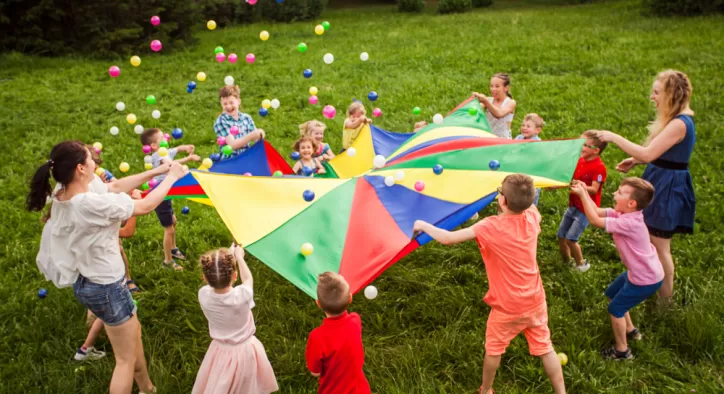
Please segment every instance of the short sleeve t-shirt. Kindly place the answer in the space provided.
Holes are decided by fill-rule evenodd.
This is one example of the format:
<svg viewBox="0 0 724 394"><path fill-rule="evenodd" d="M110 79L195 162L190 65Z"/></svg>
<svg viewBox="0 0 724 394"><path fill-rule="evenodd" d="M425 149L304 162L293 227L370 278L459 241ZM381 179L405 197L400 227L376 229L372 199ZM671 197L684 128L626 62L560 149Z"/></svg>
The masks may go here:
<svg viewBox="0 0 724 394"><path fill-rule="evenodd" d="M371 389L363 371L364 357L364 350L362 340L362 329L360 316L356 313L345 312L338 316L325 318L321 326L314 329L309 335L305 353L307 367L311 372L321 374L319 380L319 393L326 394L340 393L363 394L371 393Z"/></svg>
<svg viewBox="0 0 724 394"><path fill-rule="evenodd" d="M606 181L607 171L605 165L599 156L587 162L582 156L579 160L573 176L573 180L578 180L584 182L587 186L591 186L594 181L599 183L600 185L598 190L593 198L596 206L600 207L603 185ZM584 211L582 203L579 197L571 192L569 199L569 207L575 207L582 212Z"/></svg>
<svg viewBox="0 0 724 394"><path fill-rule="evenodd" d="M518 134L520 135L516 136L515 140L524 140L535 141L539 141L542 139L537 135L535 135L528 139L525 138L523 134Z"/></svg>
<svg viewBox="0 0 724 394"><path fill-rule="evenodd" d="M211 339L230 344L238 344L245 341L255 334L255 325L251 309L253 305L253 288L243 284L233 287L230 292L223 294L216 293L212 287L207 285L201 288L198 293L198 298L203 312L208 321Z"/></svg>
<svg viewBox="0 0 724 394"><path fill-rule="evenodd" d="M152 167L155 168L159 167L163 161L170 160L168 161L173 161L178 152L177 148L171 148L167 150L167 155L162 157L157 153L159 152L154 152L152 156ZM167 174L161 174L154 178L156 181L161 182L166 178Z"/></svg>
<svg viewBox="0 0 724 394"><path fill-rule="evenodd" d="M648 231L644 221L643 211L622 214L610 209L606 209L605 230L611 234L623 264L627 267L629 280L635 285L644 286L659 283L664 277L664 272L655 247L651 244Z"/></svg>
<svg viewBox="0 0 724 394"><path fill-rule="evenodd" d="M538 235L541 231L540 224L541 216L536 207L532 206L521 214L492 216L484 219L473 226L479 248L484 262L489 284L489 289L483 300L492 308L498 309L505 313L512 314L524 313L535 309L545 302L545 295L536 259Z"/></svg>

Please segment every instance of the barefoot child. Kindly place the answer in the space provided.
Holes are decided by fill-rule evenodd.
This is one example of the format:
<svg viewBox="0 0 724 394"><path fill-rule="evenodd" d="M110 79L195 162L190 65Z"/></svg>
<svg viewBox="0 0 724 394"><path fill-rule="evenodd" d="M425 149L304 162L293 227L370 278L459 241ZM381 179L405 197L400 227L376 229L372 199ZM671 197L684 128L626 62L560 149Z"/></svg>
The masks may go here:
<svg viewBox="0 0 724 394"><path fill-rule="evenodd" d="M199 303L209 323L209 331L212 341L201 365L192 392L194 394L252 394L264 394L277 391L278 387L274 372L262 344L255 336L255 324L251 309L254 305L253 298L253 280L252 275L244 259L244 252L241 247L233 246L229 249L220 249L209 252L200 258L204 279L207 284L198 291ZM237 277L236 267L242 284L234 287Z"/></svg>
<svg viewBox="0 0 724 394"><path fill-rule="evenodd" d="M345 150L352 146L359 133L365 125L371 123L371 120L366 117L366 110L361 102L355 101L348 107L347 116L344 123L343 138L343 149Z"/></svg>
<svg viewBox="0 0 724 394"><path fill-rule="evenodd" d="M309 137L316 142L318 148L317 148L312 157L319 158L321 161L330 160L335 157L335 155L330 148L329 144L323 142L326 127L324 123L316 120L310 120L300 125L300 137Z"/></svg>
<svg viewBox="0 0 724 394"><path fill-rule="evenodd" d="M245 151L251 146L250 143L265 138L264 130L256 128L251 116L245 113L239 112L240 102L240 88L236 85L234 86L225 86L220 89L219 94L220 102L223 112L216 120L213 127L217 137L221 137L225 138L226 142L232 149L232 153L228 155L221 151L221 159L225 160L238 155ZM232 135L232 127L235 127L238 131L236 135Z"/></svg>
<svg viewBox="0 0 724 394"><path fill-rule="evenodd" d="M294 145L293 149L300 153L300 159L295 164L293 168L293 172L298 175L311 176L314 174L323 174L327 172L319 160L313 157L314 152L318 149L315 141L310 138L305 136L300 138Z"/></svg>
<svg viewBox="0 0 724 394"><path fill-rule="evenodd" d="M498 191L499 195L498 201L500 214L486 218L471 227L452 232L441 229L423 221L415 221L414 231L422 231L440 243L450 245L475 239L478 244L489 280L489 289L483 300L492 308L486 326L485 353L482 383L478 393L485 394L492 392L492 385L503 354L512 339L523 331L528 342L530 354L541 358L544 368L557 394L565 393L565 385L559 358L554 351L550 338L546 299L536 259L537 244L540 227L541 216L536 207L532 205L535 193L532 178L522 174L507 175Z"/></svg>
<svg viewBox="0 0 724 394"><path fill-rule="evenodd" d="M610 284L605 293L610 302L608 307L615 338L615 346L602 351L604 358L616 360L633 359L627 339L640 340L642 336L632 322L629 311L634 307L656 293L663 283L664 271L655 248L651 243L642 212L653 200L655 190L651 183L640 178L633 177L624 179L613 196L614 204L613 209L599 209L585 190L585 184L579 181L572 184L571 191L580 197L587 217L592 226L602 228L611 233L622 262L627 269Z"/></svg>

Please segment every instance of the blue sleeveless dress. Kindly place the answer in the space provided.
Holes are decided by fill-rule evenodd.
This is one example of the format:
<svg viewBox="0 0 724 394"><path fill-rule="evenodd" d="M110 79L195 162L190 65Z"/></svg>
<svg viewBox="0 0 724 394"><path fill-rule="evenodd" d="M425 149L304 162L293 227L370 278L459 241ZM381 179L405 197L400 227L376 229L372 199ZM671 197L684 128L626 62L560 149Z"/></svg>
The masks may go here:
<svg viewBox="0 0 724 394"><path fill-rule="evenodd" d="M655 188L655 194L652 202L644 211L645 222L651 235L663 238L670 238L676 233L693 233L696 201L690 172L688 166L696 140L695 127L693 119L690 115L680 115L675 118L683 121L686 126L686 134L682 141L673 146L656 160L648 164L642 178L650 182Z"/></svg>

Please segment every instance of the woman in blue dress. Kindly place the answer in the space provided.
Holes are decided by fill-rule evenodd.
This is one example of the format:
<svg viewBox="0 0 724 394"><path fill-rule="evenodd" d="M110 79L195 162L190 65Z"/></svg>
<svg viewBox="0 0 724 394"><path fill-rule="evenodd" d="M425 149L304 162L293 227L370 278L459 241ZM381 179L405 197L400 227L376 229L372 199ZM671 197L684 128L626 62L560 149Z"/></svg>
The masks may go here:
<svg viewBox="0 0 724 394"><path fill-rule="evenodd" d="M651 242L655 246L665 272L664 282L659 291L659 297L668 302L673 295L674 275L674 265L670 248L672 236L677 233L693 233L696 202L689 165L696 138L694 122L693 117L694 113L689 106L692 90L692 86L686 74L673 70L666 70L657 75L650 98L656 105L657 114L656 119L649 127L649 135L643 146L629 141L623 137L609 131L598 131L599 139L616 144L620 149L631 156L617 165L617 170L625 173L637 165L647 163L646 168L642 177L652 183L655 188L654 200L644 211L644 218L650 234Z"/></svg>

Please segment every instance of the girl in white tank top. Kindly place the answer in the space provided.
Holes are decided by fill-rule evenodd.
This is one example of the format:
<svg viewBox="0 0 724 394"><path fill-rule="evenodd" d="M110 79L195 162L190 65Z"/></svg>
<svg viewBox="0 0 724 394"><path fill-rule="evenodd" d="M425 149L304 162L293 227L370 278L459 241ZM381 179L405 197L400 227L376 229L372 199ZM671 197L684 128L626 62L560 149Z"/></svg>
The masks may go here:
<svg viewBox="0 0 724 394"><path fill-rule="evenodd" d="M510 94L510 77L504 73L495 73L490 81L490 89L492 97L488 98L479 93L472 93L478 99L485 108L486 117L491 127L492 133L501 138L512 139L511 126L517 104Z"/></svg>

